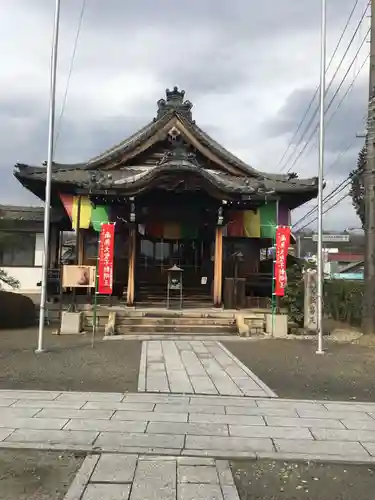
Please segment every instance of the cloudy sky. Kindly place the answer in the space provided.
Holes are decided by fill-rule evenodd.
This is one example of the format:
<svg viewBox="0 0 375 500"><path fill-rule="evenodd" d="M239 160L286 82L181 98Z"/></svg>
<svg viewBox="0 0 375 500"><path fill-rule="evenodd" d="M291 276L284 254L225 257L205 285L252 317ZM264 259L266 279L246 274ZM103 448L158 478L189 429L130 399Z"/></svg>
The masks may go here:
<svg viewBox="0 0 375 500"><path fill-rule="evenodd" d="M84 161L124 138L155 116L156 100L164 96L165 88L177 85L186 90L186 97L194 103L194 117L199 125L222 144L254 167L264 171L296 171L301 178L317 175L318 158L315 104L281 163L282 158L319 84L320 2L316 0L264 0L260 2L245 0L132 0L87 0L64 113L60 116L83 0L62 0L58 76L57 112L58 134L55 160L61 162ZM18 185L13 176L13 166L17 161L37 165L46 159L50 55L55 1L51 0L0 0L0 27L3 43L0 73L0 203L38 204L38 200ZM355 135L363 132L368 92L368 65L359 73L369 51L369 43L365 43L355 58L368 29L369 22L366 16L328 93L328 104L341 83L341 88L327 113L326 168L327 192L343 180L354 166L363 141ZM328 62L356 0L328 0ZM359 223L348 198L325 216L325 227L330 228L358 227ZM338 66L369 0L358 0L358 5L345 37L328 71L328 84ZM311 207L306 205L293 216L295 221ZM342 196L342 191L326 207ZM304 133L310 120L311 128Z"/></svg>

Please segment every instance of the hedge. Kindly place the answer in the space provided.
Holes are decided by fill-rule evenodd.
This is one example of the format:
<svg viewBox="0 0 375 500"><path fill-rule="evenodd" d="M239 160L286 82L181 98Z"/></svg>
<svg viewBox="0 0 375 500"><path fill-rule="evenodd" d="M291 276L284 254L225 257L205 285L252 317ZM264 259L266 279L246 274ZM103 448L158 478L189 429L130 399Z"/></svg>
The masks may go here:
<svg viewBox="0 0 375 500"><path fill-rule="evenodd" d="M362 281L330 280L326 280L324 286L324 313L326 317L331 318L337 321L350 325L360 327L362 322L363 310L364 282Z"/></svg>
<svg viewBox="0 0 375 500"><path fill-rule="evenodd" d="M36 325L36 317L35 306L32 300L28 297L18 293L9 292L0 290L0 329L6 329L24 328Z"/></svg>
<svg viewBox="0 0 375 500"><path fill-rule="evenodd" d="M325 280L324 287L324 316L342 323L358 327L362 322L363 305L364 283L360 281L332 280ZM285 296L282 301L282 305L287 308L290 319L302 328L304 319L304 283L302 269L300 266L295 265L288 269L288 283Z"/></svg>

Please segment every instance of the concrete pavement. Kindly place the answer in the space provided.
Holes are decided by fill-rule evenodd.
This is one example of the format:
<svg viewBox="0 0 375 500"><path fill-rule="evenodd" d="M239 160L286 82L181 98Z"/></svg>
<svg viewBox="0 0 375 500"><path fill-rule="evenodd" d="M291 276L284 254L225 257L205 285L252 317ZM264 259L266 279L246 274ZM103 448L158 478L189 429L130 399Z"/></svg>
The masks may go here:
<svg viewBox="0 0 375 500"><path fill-rule="evenodd" d="M375 403L341 403L241 397L207 396L184 396L167 394L68 393L35 391L0 391L0 447L15 447L125 453L183 456L204 456L216 458L255 457L306 459L327 461L375 462Z"/></svg>
<svg viewBox="0 0 375 500"><path fill-rule="evenodd" d="M70 488L64 500L97 500L101 499L112 500L234 500L239 500L231 470L227 461L204 458L174 457L156 457L132 455L95 455L87 457Z"/></svg>
<svg viewBox="0 0 375 500"><path fill-rule="evenodd" d="M281 399L219 342L206 340L143 341L137 393L116 393L0 390L0 448L22 448L52 450L74 450L88 453L64 500L118 500L158 499L175 500L239 500L228 460L238 458L256 459L305 460L326 462L375 463L375 403L337 402Z"/></svg>
<svg viewBox="0 0 375 500"><path fill-rule="evenodd" d="M143 341L138 386L138 391L145 392L218 395L231 396L276 397L278 396L219 342L215 341L181 341L170 340L166 341Z"/></svg>

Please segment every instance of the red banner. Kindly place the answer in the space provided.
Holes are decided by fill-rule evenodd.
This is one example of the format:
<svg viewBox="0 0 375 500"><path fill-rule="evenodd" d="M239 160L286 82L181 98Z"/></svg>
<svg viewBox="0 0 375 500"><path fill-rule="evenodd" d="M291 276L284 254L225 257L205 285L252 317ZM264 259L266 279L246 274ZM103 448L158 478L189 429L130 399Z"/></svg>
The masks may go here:
<svg viewBox="0 0 375 500"><path fill-rule="evenodd" d="M286 226L279 226L276 231L276 251L275 274L275 287L274 292L275 296L284 296L285 290L287 283L287 275L286 271L287 265L287 258L290 241L291 232L290 227Z"/></svg>
<svg viewBox="0 0 375 500"><path fill-rule="evenodd" d="M98 288L97 292L100 294L105 294L109 295L112 294L113 286L113 268L114 246L114 228L115 224L107 223L101 225L99 249L98 274Z"/></svg>

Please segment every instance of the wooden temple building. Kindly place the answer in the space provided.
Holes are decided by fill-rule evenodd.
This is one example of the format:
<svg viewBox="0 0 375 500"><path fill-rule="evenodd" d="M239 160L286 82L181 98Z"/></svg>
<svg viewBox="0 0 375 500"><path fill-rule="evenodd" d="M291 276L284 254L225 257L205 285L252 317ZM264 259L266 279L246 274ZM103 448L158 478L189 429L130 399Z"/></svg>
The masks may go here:
<svg viewBox="0 0 375 500"><path fill-rule="evenodd" d="M183 271L183 292L185 300L194 299L222 307L226 279L236 277L245 281L245 292L248 299L271 296L272 290L272 268L262 261L262 252L273 247L276 225L290 225L290 211L317 196L317 178L300 179L294 174L283 175L261 172L248 165L221 146L197 125L192 116L192 103L185 99L185 93L176 88L166 91L166 98L158 100L156 116L146 125L128 138L94 158L80 164L64 164L54 163L52 175L52 210L61 215L51 228L51 244L55 248L62 230L77 229L77 264L95 265L98 251L98 229L101 222L115 222L114 293L129 306L150 302L165 304L168 269L177 264ZM22 185L43 200L45 195L46 167L16 164L15 175ZM50 267L58 267L59 263L57 257L49 263Z"/></svg>

